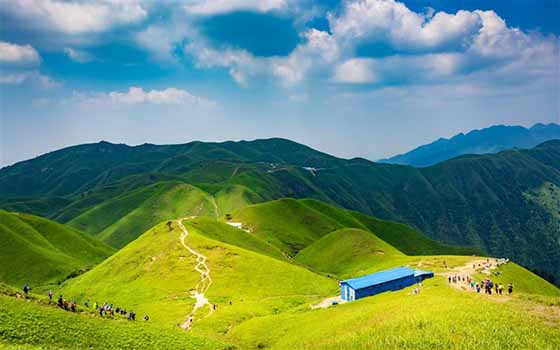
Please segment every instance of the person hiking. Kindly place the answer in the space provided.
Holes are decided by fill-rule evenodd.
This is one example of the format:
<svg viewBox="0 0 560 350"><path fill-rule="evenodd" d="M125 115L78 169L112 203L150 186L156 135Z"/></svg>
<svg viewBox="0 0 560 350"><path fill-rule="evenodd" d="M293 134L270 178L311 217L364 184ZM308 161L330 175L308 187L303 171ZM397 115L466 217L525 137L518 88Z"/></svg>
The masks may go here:
<svg viewBox="0 0 560 350"><path fill-rule="evenodd" d="M513 290L513 286L512 283L509 283L508 286L508 294L512 294Z"/></svg>
<svg viewBox="0 0 560 350"><path fill-rule="evenodd" d="M29 285L26 283L23 287L22 289L24 293L26 296L26 298L28 294L30 290L30 289Z"/></svg>
<svg viewBox="0 0 560 350"><path fill-rule="evenodd" d="M449 275L448 278L448 283L451 283L451 275Z"/></svg>
<svg viewBox="0 0 560 350"><path fill-rule="evenodd" d="M64 310L68 310L68 307L69 305L67 300L64 300L63 304L64 308Z"/></svg>
<svg viewBox="0 0 560 350"><path fill-rule="evenodd" d="M58 302L57 303L60 308L63 308L63 298L61 294L58 299Z"/></svg>
<svg viewBox="0 0 560 350"><path fill-rule="evenodd" d="M84 302L84 306L87 308L89 308L89 299L88 299Z"/></svg>
<svg viewBox="0 0 560 350"><path fill-rule="evenodd" d="M76 303L74 299L71 303L70 307L72 312L76 312Z"/></svg>
<svg viewBox="0 0 560 350"><path fill-rule="evenodd" d="M100 305L98 308L100 318L101 317L103 317L103 309Z"/></svg>
<svg viewBox="0 0 560 350"><path fill-rule="evenodd" d="M48 294L49 302L49 304L52 300L53 293L52 290L49 290Z"/></svg>
<svg viewBox="0 0 560 350"><path fill-rule="evenodd" d="M503 293L503 285L501 284L499 284L499 286L498 290L500 295L504 294Z"/></svg>
<svg viewBox="0 0 560 350"><path fill-rule="evenodd" d="M149 320L149 316L147 315L145 315L143 319L144 321L148 321Z"/></svg>

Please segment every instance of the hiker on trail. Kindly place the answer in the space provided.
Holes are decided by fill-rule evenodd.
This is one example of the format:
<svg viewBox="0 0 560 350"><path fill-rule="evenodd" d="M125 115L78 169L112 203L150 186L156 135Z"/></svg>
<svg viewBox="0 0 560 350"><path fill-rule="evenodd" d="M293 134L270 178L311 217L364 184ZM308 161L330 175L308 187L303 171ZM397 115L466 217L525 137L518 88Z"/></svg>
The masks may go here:
<svg viewBox="0 0 560 350"><path fill-rule="evenodd" d="M89 308L89 299L88 299L84 302L84 306L87 308Z"/></svg>
<svg viewBox="0 0 560 350"><path fill-rule="evenodd" d="M479 293L480 293L480 291L481 289L479 284L477 282L476 287L476 292Z"/></svg>
<svg viewBox="0 0 560 350"><path fill-rule="evenodd" d="M52 290L49 290L48 294L49 302L49 304L51 300L52 302L52 298L53 294Z"/></svg>
<svg viewBox="0 0 560 350"><path fill-rule="evenodd" d="M76 312L76 304L75 300L72 300L71 305L70 307L72 312Z"/></svg>
<svg viewBox="0 0 560 350"><path fill-rule="evenodd" d="M503 293L503 285L501 284L499 284L498 291L501 296Z"/></svg>
<svg viewBox="0 0 560 350"><path fill-rule="evenodd" d="M22 289L24 293L26 296L26 298L28 294L30 290L30 289L29 285L26 283L23 287Z"/></svg>
<svg viewBox="0 0 560 350"><path fill-rule="evenodd" d="M143 318L144 321L148 321L149 320L149 316L147 315L146 314Z"/></svg>
<svg viewBox="0 0 560 350"><path fill-rule="evenodd" d="M63 308L63 298L61 294L58 299L58 302L57 303L60 308Z"/></svg>
<svg viewBox="0 0 560 350"><path fill-rule="evenodd" d="M508 286L508 294L512 294L513 290L513 286L512 283L509 283Z"/></svg>
<svg viewBox="0 0 560 350"><path fill-rule="evenodd" d="M448 282L451 283L451 275L449 275L448 278Z"/></svg>
<svg viewBox="0 0 560 350"><path fill-rule="evenodd" d="M100 315L98 316L103 317L103 308L101 307L98 308L99 314Z"/></svg>
<svg viewBox="0 0 560 350"><path fill-rule="evenodd" d="M497 282L495 285L495 293L498 294L499 292L499 285Z"/></svg>
<svg viewBox="0 0 560 350"><path fill-rule="evenodd" d="M64 300L63 304L64 308L64 310L68 310L69 304L67 300Z"/></svg>

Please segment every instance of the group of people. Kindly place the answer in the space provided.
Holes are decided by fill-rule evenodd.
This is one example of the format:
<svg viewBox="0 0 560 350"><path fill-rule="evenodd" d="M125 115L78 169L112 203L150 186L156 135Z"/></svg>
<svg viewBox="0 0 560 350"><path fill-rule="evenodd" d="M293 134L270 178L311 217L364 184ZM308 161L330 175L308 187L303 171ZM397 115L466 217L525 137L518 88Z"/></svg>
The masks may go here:
<svg viewBox="0 0 560 350"><path fill-rule="evenodd" d="M93 309L97 312L100 317L109 316L114 317L115 314L119 315L124 316L130 321L136 321L136 314L133 310L127 311L126 309L118 307L114 308L113 304L105 303L101 305L94 301L93 305ZM77 302L74 300L68 300L64 299L61 293L57 301L57 306L64 310L73 312L77 312ZM27 282L22 288L25 295L27 297L31 289ZM50 304L53 299L53 291L49 290L47 294ZM90 307L90 302L88 298L84 303L84 308L89 309ZM144 321L148 321L150 316L146 315L143 318Z"/></svg>
<svg viewBox="0 0 560 350"><path fill-rule="evenodd" d="M504 286L499 283L495 283L487 278L482 281L477 282L469 276L459 275L448 275L448 283L458 283L465 282L469 285L472 290L476 290L477 293L480 293L483 289L485 294L491 295L493 291L497 294L502 295L504 290ZM508 294L513 294L513 284L509 283L507 288Z"/></svg>

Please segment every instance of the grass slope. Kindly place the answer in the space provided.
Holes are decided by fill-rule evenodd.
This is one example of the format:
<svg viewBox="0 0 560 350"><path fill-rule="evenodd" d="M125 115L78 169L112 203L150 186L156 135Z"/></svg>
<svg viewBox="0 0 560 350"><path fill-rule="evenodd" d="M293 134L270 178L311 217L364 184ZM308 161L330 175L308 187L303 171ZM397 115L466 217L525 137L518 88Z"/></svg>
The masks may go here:
<svg viewBox="0 0 560 350"><path fill-rule="evenodd" d="M405 256L401 252L388 244L369 232L358 229L339 229L324 236L298 253L295 258L295 260L315 270L327 273L331 273L343 278L361 275L367 269L383 260L391 259L397 256Z"/></svg>
<svg viewBox="0 0 560 350"><path fill-rule="evenodd" d="M152 322L130 322L123 320L112 320L100 319L90 315L74 314L36 300L29 301L16 299L5 295L0 295L0 349L54 350L105 349L227 349L226 345L217 341L191 335L186 335L184 331L177 329L170 329Z"/></svg>
<svg viewBox="0 0 560 350"><path fill-rule="evenodd" d="M29 283L33 288L41 284L52 283L62 280L70 274L95 265L113 253L113 249L89 235L46 219L27 214L12 213L0 210L0 271L0 281L13 285L19 286L24 283Z"/></svg>
<svg viewBox="0 0 560 350"><path fill-rule="evenodd" d="M249 320L232 331L231 337L243 348L292 349L495 349L557 349L560 345L559 319L548 313L553 309L543 309L521 301L499 302L477 294L458 291L448 286L441 277L426 281L419 295L411 294L412 287L396 292L388 293L323 310L286 313Z"/></svg>
<svg viewBox="0 0 560 350"><path fill-rule="evenodd" d="M70 221L68 225L81 229L98 236L103 241L117 248L122 247L159 222L189 215L206 216L216 216L217 212L211 197L206 193L193 186L178 182L160 182L117 197L99 205Z"/></svg>
<svg viewBox="0 0 560 350"><path fill-rule="evenodd" d="M213 282L206 295L211 303L217 304L217 310L210 316L200 321L205 312L201 311L195 317L198 331L211 333L216 336L226 332L229 327L251 317L269 314L297 306L337 292L336 282L284 261L256 253L255 249L278 255L276 251L256 241L241 242L239 238L227 238L249 249L242 248L207 237L218 238L218 233L199 233L203 229L207 232L215 229L201 218L191 223L184 221L190 232L185 243L207 257L207 262ZM185 321L194 303L190 293L200 279L199 273L194 270L195 257L182 246L179 240L181 233L175 222L170 228L163 222L153 228L87 273L63 285L63 295L80 299L87 298L101 302L107 301L133 309L140 313L148 313L153 321L173 327Z"/></svg>
<svg viewBox="0 0 560 350"><path fill-rule="evenodd" d="M430 239L408 226L393 222L380 220L355 212L339 208L320 201L306 199L302 200L282 199L245 207L234 212L232 220L241 222L254 234L269 243L277 247L290 256L295 256L298 252L307 247L328 233L344 228L354 228L366 231L376 239L381 239L400 251L408 255L467 254L471 255L478 251L474 249L455 247L442 244Z"/></svg>

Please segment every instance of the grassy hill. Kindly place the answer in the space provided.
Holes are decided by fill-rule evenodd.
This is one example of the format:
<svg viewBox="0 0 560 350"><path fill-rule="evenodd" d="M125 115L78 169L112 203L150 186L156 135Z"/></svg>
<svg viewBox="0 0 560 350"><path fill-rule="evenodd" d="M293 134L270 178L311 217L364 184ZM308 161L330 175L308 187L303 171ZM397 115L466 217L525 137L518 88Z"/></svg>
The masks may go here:
<svg viewBox="0 0 560 350"><path fill-rule="evenodd" d="M445 273L479 258L468 256L407 256L364 228L335 228L343 223L348 226L355 219L352 212L331 208L337 214L325 221L324 214L309 207L310 201L281 200L240 209L256 217L261 208L270 218L290 211L309 219L298 221L285 214L288 225L295 233L282 238L311 242L291 259L283 252L289 245L267 240L268 234L257 234L258 229L271 233L272 225L248 223L255 231L244 231L207 217L187 219L184 223L188 231L184 242L189 248L205 256L212 281L205 295L216 308L202 307L196 311L191 329L188 333L176 327L186 320L194 305L191 295L200 279L194 254L181 245L181 232L177 222L159 224L88 272L65 282L59 291L67 298L111 303L134 310L138 315L149 314L151 321L130 323L120 320L98 319L82 308L82 314L74 315L40 304L0 296L0 344L23 344L32 348L74 349L83 347L100 348L92 339L109 336L118 338L108 347L117 349L135 347L163 348L172 347L207 349L389 349L448 348L479 349L524 348L555 349L560 343L558 308L560 304L560 290L513 263L503 266L500 278L514 283L516 290L513 296L489 296L455 289L441 276L425 281L419 295L410 292L413 287L323 309L309 308L325 298L339 294L337 279L324 276L324 272L347 277L402 265ZM72 331L75 337L62 337L57 329ZM336 229L326 232L330 224Z"/></svg>
<svg viewBox="0 0 560 350"><path fill-rule="evenodd" d="M105 242L115 247L119 248L125 245L156 224L162 221L189 215L206 216L216 216L218 212L212 197L197 188L187 184L176 182L159 182L119 196L96 206L68 222L69 226L80 229L95 235Z"/></svg>
<svg viewBox="0 0 560 350"><path fill-rule="evenodd" d="M171 329L152 322L147 322L140 324L128 322L123 319L115 320L100 319L84 312L75 314L59 309L42 299L33 296L31 300L16 299L9 296L14 294L15 290L0 286L0 343L0 349L24 349L28 350L61 349L140 349L144 348L157 349L227 349L228 345L217 341L192 335L186 336L183 330L177 329Z"/></svg>
<svg viewBox="0 0 560 350"><path fill-rule="evenodd" d="M246 318L269 314L304 304L337 291L336 281L315 274L302 267L290 264L273 248L258 240L241 239L245 232L217 222L209 223L205 218L184 222L189 232L186 242L191 248L207 257L212 283L206 295L210 303L217 304L217 308L212 314L212 322L208 331L216 335L227 331L228 326L241 322ZM156 226L89 272L63 285L63 294L77 298L112 302L150 315L152 321L173 327L185 321L194 304L190 292L201 277L194 269L195 257L180 244L181 231L175 221L170 228L165 222ZM205 320L209 309L203 308L195 314L195 321ZM207 326L201 321L198 328L204 330ZM215 239L225 237L223 242ZM230 237L231 232L239 237Z"/></svg>
<svg viewBox="0 0 560 350"><path fill-rule="evenodd" d="M62 281L70 275L91 267L100 262L113 253L113 249L103 243L88 235L68 227L46 219L27 214L13 213L0 210L0 282L18 286L28 283L35 289L39 285Z"/></svg>
<svg viewBox="0 0 560 350"><path fill-rule="evenodd" d="M252 234L277 247L290 256L294 256L326 235L344 228L355 228L364 233L366 232L371 236L370 240L383 241L385 249L390 244L392 249L410 255L422 255L471 254L476 253L477 249L455 247L444 245L432 240L410 227L405 225L393 222L380 220L355 212L343 209L315 200L280 199L279 200L248 206L235 211L232 215L232 221L242 223Z"/></svg>
<svg viewBox="0 0 560 350"><path fill-rule="evenodd" d="M552 281L559 279L560 247L557 242L560 234L559 202L544 199L543 186L560 186L560 141L549 141L530 150L509 150L497 154L462 156L425 168L373 163L363 159L339 159L287 140L271 139L246 142L203 143L195 142L183 145L145 145L132 147L104 142L67 148L0 170L0 207L25 209L67 222L106 202L135 190L123 191L127 182L138 184L137 189L161 182L176 181L194 186L214 197L220 216L247 204L285 197L300 198L313 198L383 219L405 223L433 239L446 244L477 247L489 255L509 257ZM294 253L310 242L290 241L292 237L282 244L294 244L289 250ZM46 202L53 203L51 211L47 210ZM139 229L131 237L141 234Z"/></svg>
<svg viewBox="0 0 560 350"><path fill-rule="evenodd" d="M310 312L285 313L252 319L233 329L231 337L244 348L297 349L498 349L506 348L535 349L556 349L560 344L560 333L557 328L558 318L549 313L555 309L546 308L538 310L539 306L517 301L503 302L480 295L458 291L447 286L442 277L425 282L419 295L411 294L411 288L321 310Z"/></svg>
<svg viewBox="0 0 560 350"><path fill-rule="evenodd" d="M403 256L404 254L369 232L358 229L339 229L324 236L296 254L295 260L318 271L334 274L343 278L348 278L361 275L367 269L383 260L391 259L395 256Z"/></svg>

